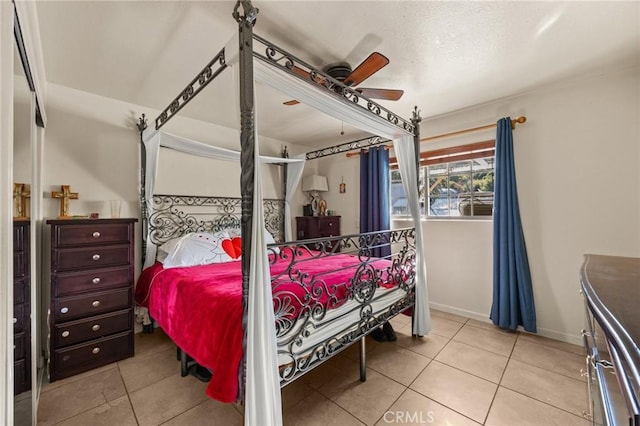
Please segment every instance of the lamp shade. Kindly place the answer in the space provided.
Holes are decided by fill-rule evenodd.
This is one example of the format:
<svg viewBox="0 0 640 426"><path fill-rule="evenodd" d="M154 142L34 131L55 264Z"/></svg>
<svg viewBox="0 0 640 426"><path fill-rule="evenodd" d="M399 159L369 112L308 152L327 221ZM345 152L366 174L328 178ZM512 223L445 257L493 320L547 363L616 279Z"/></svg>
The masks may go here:
<svg viewBox="0 0 640 426"><path fill-rule="evenodd" d="M305 177L304 176L302 186L302 191L312 191L323 192L328 191L328 184L326 176L314 175L309 176Z"/></svg>

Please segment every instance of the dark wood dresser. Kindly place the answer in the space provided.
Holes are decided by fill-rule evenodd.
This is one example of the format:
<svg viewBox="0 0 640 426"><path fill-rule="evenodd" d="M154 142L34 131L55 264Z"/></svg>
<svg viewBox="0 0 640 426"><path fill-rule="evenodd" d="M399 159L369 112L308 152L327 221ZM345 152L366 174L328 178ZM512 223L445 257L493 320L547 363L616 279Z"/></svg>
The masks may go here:
<svg viewBox="0 0 640 426"><path fill-rule="evenodd" d="M634 426L640 425L640 258L593 255L586 255L580 274L581 289L585 298L587 325L582 332L586 353L586 372L588 389L590 396L590 416L594 425L613 426L623 425Z"/></svg>
<svg viewBox="0 0 640 426"><path fill-rule="evenodd" d="M13 319L14 341L14 394L18 394L31 389L31 357L30 286L30 224L29 219L23 220L14 220L13 227L14 273L13 291L14 295L14 315Z"/></svg>
<svg viewBox="0 0 640 426"><path fill-rule="evenodd" d="M51 382L132 356L134 352L133 317L134 243L134 225L137 219L71 219L67 220L49 220L45 222L51 227L50 324L50 363L49 368Z"/></svg>
<svg viewBox="0 0 640 426"><path fill-rule="evenodd" d="M333 237L341 235L340 226L340 222L341 216L302 216L300 217L296 217L296 235L298 240ZM329 245L328 249L335 252L340 251L340 247L336 247L335 250Z"/></svg>

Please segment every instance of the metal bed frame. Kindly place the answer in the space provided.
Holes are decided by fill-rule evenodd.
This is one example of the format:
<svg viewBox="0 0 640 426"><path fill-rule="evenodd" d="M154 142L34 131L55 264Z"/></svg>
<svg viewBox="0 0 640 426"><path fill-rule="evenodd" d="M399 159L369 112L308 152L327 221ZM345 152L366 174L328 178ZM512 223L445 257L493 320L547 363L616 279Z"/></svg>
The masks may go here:
<svg viewBox="0 0 640 426"><path fill-rule="evenodd" d="M417 168L419 165L420 114L416 106L409 121L403 118L263 38L252 33L259 10L253 6L250 0L238 0L232 15L238 24L239 44L241 151L241 197L233 202L235 207L240 204L240 218L233 218L233 223L240 226L242 237L242 253L250 252L252 237L252 224L254 175L255 129L253 62L254 58L330 93L342 102L381 118L403 130L413 134ZM415 280L408 276L409 284L402 284L408 296L376 316L365 307L376 292L371 286L376 280L363 274L370 259L370 247L379 245L401 246L394 258L391 274L416 274L406 268L415 261L415 248L413 241L416 229L408 229L335 237L328 240L308 240L301 244L296 242L286 245L293 250L280 253L304 253L312 248L322 255L331 254L337 247L357 253L364 266L360 276L353 277L355 298L362 303L361 320L358 327L329 343L317 346L305 354L294 354L294 343L310 331L302 327L293 337L284 331L292 329L277 324L278 343L286 335L293 367L280 371L281 385L287 384L356 341L360 340L361 380L365 380L365 359L364 336L389 319L413 305L414 301L413 285ZM153 122L158 131L205 87L227 68L224 47L170 103ZM138 123L141 145L141 191L143 252L147 243L146 237L150 228L154 229L161 219L162 209L149 218L146 207L145 180L146 155L141 133L148 127L144 113ZM306 158L311 159L389 142L377 136L308 153ZM243 353L246 353L246 338L250 256L242 256ZM244 358L238 371L239 400L243 400L246 368ZM181 196L165 195L152 198L162 205L186 201ZM186 197L187 203L198 204L200 199L211 200L216 197ZM309 311L309 316L321 319L327 311ZM199 230L202 221L184 218ZM301 76L295 69L301 69L311 75L310 80ZM191 228L177 226L173 227L183 232ZM289 274L296 264L292 261Z"/></svg>

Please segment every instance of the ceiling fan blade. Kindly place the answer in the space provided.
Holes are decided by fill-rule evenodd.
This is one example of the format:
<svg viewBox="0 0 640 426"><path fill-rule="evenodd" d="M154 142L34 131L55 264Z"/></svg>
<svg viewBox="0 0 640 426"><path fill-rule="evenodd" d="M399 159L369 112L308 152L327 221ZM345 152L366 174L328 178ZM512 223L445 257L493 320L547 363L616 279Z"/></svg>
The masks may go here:
<svg viewBox="0 0 640 426"><path fill-rule="evenodd" d="M311 74L308 72L294 65L293 65L291 69L292 72L306 79L311 80Z"/></svg>
<svg viewBox="0 0 640 426"><path fill-rule="evenodd" d="M389 89L363 88L359 88L355 90L360 93L369 98L376 99L390 100L395 101L399 100L402 96L404 92L403 90Z"/></svg>
<svg viewBox="0 0 640 426"><path fill-rule="evenodd" d="M291 69L293 73L298 75L307 80L313 80L310 72L306 71L303 69L294 65L293 65ZM321 84L326 80L320 75L316 74L315 78L315 82Z"/></svg>
<svg viewBox="0 0 640 426"><path fill-rule="evenodd" d="M285 105L290 106L295 105L300 103L299 101L295 100L292 100L288 101L282 103Z"/></svg>
<svg viewBox="0 0 640 426"><path fill-rule="evenodd" d="M344 79L344 84L348 86L354 86L359 84L389 63L389 59L377 52L374 52L355 68L348 77Z"/></svg>

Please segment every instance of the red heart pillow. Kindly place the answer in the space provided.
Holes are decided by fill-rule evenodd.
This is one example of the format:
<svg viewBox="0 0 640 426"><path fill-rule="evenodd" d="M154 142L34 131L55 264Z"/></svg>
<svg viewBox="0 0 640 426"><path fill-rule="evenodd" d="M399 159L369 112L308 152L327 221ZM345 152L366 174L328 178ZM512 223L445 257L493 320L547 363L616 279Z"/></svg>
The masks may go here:
<svg viewBox="0 0 640 426"><path fill-rule="evenodd" d="M236 237L231 239L226 239L222 241L222 247L225 252L230 258L235 259L241 257L242 252L241 241L241 237Z"/></svg>

